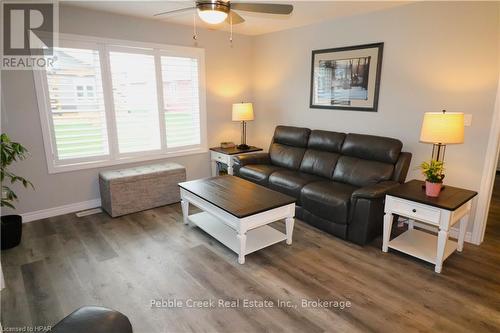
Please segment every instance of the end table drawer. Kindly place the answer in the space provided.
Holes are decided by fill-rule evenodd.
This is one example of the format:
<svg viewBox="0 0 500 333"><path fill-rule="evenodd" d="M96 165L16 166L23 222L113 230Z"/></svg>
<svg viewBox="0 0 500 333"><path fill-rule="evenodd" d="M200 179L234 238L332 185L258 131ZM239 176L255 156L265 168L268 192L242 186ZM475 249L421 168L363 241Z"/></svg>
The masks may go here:
<svg viewBox="0 0 500 333"><path fill-rule="evenodd" d="M215 152L211 152L211 159L215 161L221 162L227 164L228 164L231 157L227 155L221 154Z"/></svg>
<svg viewBox="0 0 500 333"><path fill-rule="evenodd" d="M405 200L392 199L391 206L393 211L400 214L417 220L421 220L436 223L434 224L439 224L440 216L440 209L434 209L428 206L423 205L412 202L404 201Z"/></svg>

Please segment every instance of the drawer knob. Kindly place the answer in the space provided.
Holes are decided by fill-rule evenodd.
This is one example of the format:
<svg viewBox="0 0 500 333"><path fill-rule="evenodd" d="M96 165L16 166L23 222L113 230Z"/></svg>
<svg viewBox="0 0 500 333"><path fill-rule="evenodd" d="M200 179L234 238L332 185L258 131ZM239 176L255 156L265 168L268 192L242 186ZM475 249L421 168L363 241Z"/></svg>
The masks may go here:
<svg viewBox="0 0 500 333"><path fill-rule="evenodd" d="M416 209L412 209L412 212L415 213L416 213Z"/></svg>

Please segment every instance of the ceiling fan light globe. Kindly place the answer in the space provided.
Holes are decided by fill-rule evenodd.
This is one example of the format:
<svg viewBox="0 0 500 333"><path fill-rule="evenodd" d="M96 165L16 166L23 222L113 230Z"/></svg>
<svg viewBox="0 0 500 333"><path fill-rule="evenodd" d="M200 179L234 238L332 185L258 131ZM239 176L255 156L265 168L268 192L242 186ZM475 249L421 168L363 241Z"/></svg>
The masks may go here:
<svg viewBox="0 0 500 333"><path fill-rule="evenodd" d="M200 18L200 19L209 24L219 24L225 21L228 15L227 13L222 11L216 10L202 10L198 9L198 14Z"/></svg>

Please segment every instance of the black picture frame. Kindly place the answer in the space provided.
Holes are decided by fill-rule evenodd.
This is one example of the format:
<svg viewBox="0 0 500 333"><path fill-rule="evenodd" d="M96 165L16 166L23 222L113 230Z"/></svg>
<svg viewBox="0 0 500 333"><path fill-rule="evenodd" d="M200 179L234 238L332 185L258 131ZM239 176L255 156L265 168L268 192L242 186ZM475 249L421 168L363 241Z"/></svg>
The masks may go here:
<svg viewBox="0 0 500 333"><path fill-rule="evenodd" d="M378 108L379 95L382 65L384 42L380 42L378 43L374 43L352 46L334 48L317 50L312 50L311 65L310 97L310 108L317 109L326 109L341 110L354 111L377 112ZM374 82L374 93L372 105L368 107L333 105L324 105L314 104L315 65L315 58L318 54L331 53L360 50L372 49L377 48L377 58L376 65L377 67L375 71L376 75ZM367 94L368 95L370 88L368 85ZM370 67L374 64L370 63Z"/></svg>

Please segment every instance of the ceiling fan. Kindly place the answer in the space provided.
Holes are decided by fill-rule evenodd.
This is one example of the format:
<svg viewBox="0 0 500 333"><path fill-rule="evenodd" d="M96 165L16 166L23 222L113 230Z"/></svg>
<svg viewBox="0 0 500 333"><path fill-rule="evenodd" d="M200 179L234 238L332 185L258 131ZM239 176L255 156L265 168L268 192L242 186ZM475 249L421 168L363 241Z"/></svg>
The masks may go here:
<svg viewBox="0 0 500 333"><path fill-rule="evenodd" d="M231 24L239 24L245 22L244 18L234 11L236 10L272 14L289 15L293 10L293 6L285 4L256 3L236 2L221 0L196 0L194 6L190 7L167 11L155 14L154 16L158 16L183 12L196 9L200 19L209 24L219 24L225 21Z"/></svg>

